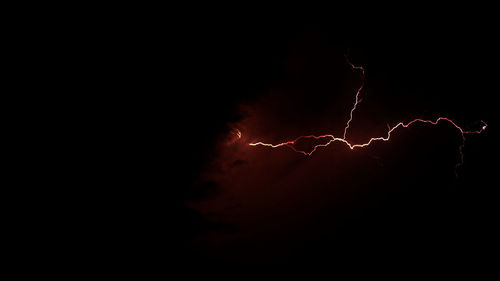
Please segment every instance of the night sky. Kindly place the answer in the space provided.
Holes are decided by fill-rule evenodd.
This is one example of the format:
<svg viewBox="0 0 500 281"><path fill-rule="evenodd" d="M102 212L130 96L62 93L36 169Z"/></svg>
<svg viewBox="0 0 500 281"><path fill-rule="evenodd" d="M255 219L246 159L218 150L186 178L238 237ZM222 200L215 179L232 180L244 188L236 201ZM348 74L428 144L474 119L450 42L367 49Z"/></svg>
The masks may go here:
<svg viewBox="0 0 500 281"><path fill-rule="evenodd" d="M230 16L218 17L205 15L168 23L166 32L156 20L146 24L135 42L139 54L134 62L137 83L126 97L139 102L128 109L132 112L131 124L139 130L130 137L141 142L139 179L123 190L132 199L126 210L133 217L130 230L137 241L131 249L160 263L155 257L173 256L181 264L211 266L281 264L337 266L344 263L452 264L461 265L476 263L487 266L494 261L487 258L497 240L497 188L494 179L493 134L497 128L492 116L497 86L498 44L494 42L494 25L485 17L479 20L440 11L430 15L418 14L408 18L405 14L384 22L375 16L358 21L338 11L308 19L290 16L286 19ZM334 143L306 157L287 148L251 147L248 143L261 141L274 144L309 134L330 134L341 136L361 80L359 72L350 68L345 55L356 65L366 69L365 86L348 135L350 141L363 142L374 136L385 136L388 125L420 118L448 117L467 130L479 130L484 120L489 128L480 135L468 135L464 150L464 164L453 173L459 159L460 133L447 122L435 126L419 124L395 132L390 140L352 151L341 143ZM301 145L306 149L318 143L304 141ZM236 136L236 129L241 132L241 139Z"/></svg>

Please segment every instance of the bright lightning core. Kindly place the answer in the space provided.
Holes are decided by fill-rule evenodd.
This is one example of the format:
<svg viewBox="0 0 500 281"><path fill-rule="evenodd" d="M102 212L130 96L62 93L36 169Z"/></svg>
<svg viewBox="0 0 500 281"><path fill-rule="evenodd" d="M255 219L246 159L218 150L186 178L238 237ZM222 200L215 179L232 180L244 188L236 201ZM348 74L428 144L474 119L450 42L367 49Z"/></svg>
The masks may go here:
<svg viewBox="0 0 500 281"><path fill-rule="evenodd" d="M273 144L261 142L249 143L250 146L265 146L275 148L286 146L298 153L308 156L312 155L318 148L327 146L336 141L344 143L352 150L359 147L366 147L377 141L389 141L391 135L398 127L407 128L413 124L418 123L425 123L435 125L441 121L449 123L452 125L461 133L462 141L461 145L459 146L460 160L455 167L455 174L457 175L456 169L463 164L464 159L462 151L465 143L465 136L468 134L480 134L487 128L487 124L481 120L482 126L479 130L469 131L464 130L449 118L445 117L439 117L434 121L417 118L407 123L400 122L393 126L392 127L388 125L388 131L386 137L372 137L365 143L357 143L359 144L352 143L347 140L347 135L350 124L353 118L353 114L357 107L360 101L359 96L360 92L363 90L365 77L365 69L361 66L356 66L351 63L346 55L346 62L350 65L351 69L360 71L362 80L360 87L357 89L354 102L344 129L343 138L337 137L331 134L319 135L320 136L310 135L300 136L296 139L282 142L277 144ZM314 146L312 150L308 152L296 149L294 145L298 141L302 139L306 139L311 138L317 139L324 138L330 139L327 143Z"/></svg>

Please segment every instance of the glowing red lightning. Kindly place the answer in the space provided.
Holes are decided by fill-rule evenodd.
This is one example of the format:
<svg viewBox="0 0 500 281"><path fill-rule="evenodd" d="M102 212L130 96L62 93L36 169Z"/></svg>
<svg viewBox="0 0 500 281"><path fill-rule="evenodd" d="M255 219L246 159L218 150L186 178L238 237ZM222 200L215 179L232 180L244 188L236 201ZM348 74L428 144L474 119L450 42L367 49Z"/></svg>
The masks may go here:
<svg viewBox="0 0 500 281"><path fill-rule="evenodd" d="M286 146L292 149L294 151L309 156L313 153L320 147L325 147L336 141L343 142L352 150L359 147L367 147L375 141L388 141L390 138L393 131L400 127L406 128L415 123L426 123L435 125L441 121L445 121L453 125L461 133L462 139L461 145L459 146L460 160L455 167L455 172L456 174L456 169L462 165L464 160L462 151L465 143L465 134L479 134L487 128L487 124L481 120L483 126L479 130L473 131L468 131L464 130L449 118L443 117L439 117L434 121L417 118L407 123L400 122L391 128L388 124L388 131L386 137L371 137L368 142L359 144L351 144L346 138L348 129L353 117L353 113L361 100L359 99L359 95L364 86L365 74L365 69L362 67L353 65L346 56L347 63L355 70L361 70L361 74L362 82L356 93L355 101L349 115L349 118L344 129L343 137L340 138L330 134L321 135L317 136L313 135L309 135L301 136L293 140L287 141L277 144L272 144L260 142L253 143L249 143L250 146L265 146L274 148ZM330 139L327 143L317 145L309 152L296 149L293 145L299 140L308 138L321 139Z"/></svg>

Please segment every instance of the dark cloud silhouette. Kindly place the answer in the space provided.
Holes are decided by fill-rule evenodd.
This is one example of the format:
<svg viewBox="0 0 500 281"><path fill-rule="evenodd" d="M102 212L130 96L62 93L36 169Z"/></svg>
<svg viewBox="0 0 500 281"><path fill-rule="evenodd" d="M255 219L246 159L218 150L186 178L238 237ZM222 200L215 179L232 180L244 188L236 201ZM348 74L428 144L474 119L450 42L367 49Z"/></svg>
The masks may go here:
<svg viewBox="0 0 500 281"><path fill-rule="evenodd" d="M229 230L221 229L199 233L195 239L195 252L207 260L242 263L322 263L367 257L374 258L382 252L389 255L410 257L425 256L431 259L444 256L449 258L456 253L455 244L465 237L460 222L460 203L467 198L456 186L462 184L469 185L467 179L455 179L454 168L459 156L460 135L451 125L443 124L433 127L422 125L398 131L388 143L378 143L368 148L351 151L341 143L331 145L308 157L295 153L289 148L248 147L249 142L260 140L275 143L292 139L300 135L330 133L341 135L359 78L346 64L340 47L326 39L309 34L291 43L292 51L298 43L301 49L287 54L282 67L291 71L281 77L268 89L263 89L258 97L240 108L243 118L231 124L242 131L242 138L233 143L219 144L201 177L217 182L218 195L190 205L210 221L212 217L233 227ZM355 140L366 140L367 136L384 135L387 123L411 119L425 112L425 116L439 116L438 105L446 103L444 113L454 114L462 121L481 115L471 111L463 112L450 110L449 100L457 96L455 92L441 92L442 84L421 77L416 79L430 87L414 104L396 104L403 99L397 95L393 101L391 93L403 95L422 86L412 84L410 77L403 78L409 84L396 90L392 84L400 85L400 70L411 77L433 60L429 57L422 65L406 62L392 69L378 70L378 54L367 47L362 55L352 49L353 60L362 64L362 59L368 60L367 89L362 95L363 101L355 115L350 136ZM461 174L474 173L476 161L459 169ZM391 55L405 61L404 49ZM438 94L448 102L441 102L432 97ZM487 136L483 135L476 138L486 142ZM305 147L316 144L304 143ZM434 257L427 253L438 253Z"/></svg>
<svg viewBox="0 0 500 281"><path fill-rule="evenodd" d="M469 138L464 149L465 161L456 180L454 173L461 138L450 125L418 126L399 131L388 143L377 143L369 148L352 151L340 143L333 144L307 158L285 147L272 150L265 147L248 147L249 142L259 140L275 143L305 134L342 133L360 78L345 62L344 55L348 51L352 63L366 67L366 86L349 135L353 141L361 141L368 136L385 134L388 123L420 117L431 118L443 114L472 129L478 120L493 121L493 104L490 97L494 71L495 49L486 38L459 28L443 37L438 28L424 28L419 34L408 28L404 34L384 32L374 26L346 27L346 22L335 22L326 18L311 23L271 22L193 23L175 37L172 59L162 58L164 43L149 51L150 61L173 66L176 76L172 77L157 66L149 68L137 92L148 96L137 114L142 116L140 137L147 140L143 153L148 161L141 161L144 174L133 190L141 189L139 225L142 232L155 234L148 239L150 248L168 249L180 264L196 265L260 264L264 263L329 264L333 261L381 260L383 256L413 259L451 260L460 263L483 254L474 244L486 249L496 238L490 222L495 221L497 193L491 185L495 167L490 166L494 125L482 135ZM164 219L164 213L174 214L175 220ZM241 138L235 138L234 128L241 132ZM165 211L165 206L174 206L174 211Z"/></svg>

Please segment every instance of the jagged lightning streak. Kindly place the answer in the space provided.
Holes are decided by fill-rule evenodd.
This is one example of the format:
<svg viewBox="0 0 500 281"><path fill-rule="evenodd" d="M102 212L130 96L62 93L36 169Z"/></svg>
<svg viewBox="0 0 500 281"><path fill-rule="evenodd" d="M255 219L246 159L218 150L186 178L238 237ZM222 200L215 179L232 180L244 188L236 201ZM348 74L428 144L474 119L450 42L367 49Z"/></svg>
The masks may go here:
<svg viewBox="0 0 500 281"><path fill-rule="evenodd" d="M352 64L346 55L347 62L353 70L361 70L361 74L362 82L356 93L355 101L349 115L349 118L344 129L343 137L340 138L330 134L321 135L317 136L313 135L309 135L301 136L293 140L284 142L277 144L272 144L260 142L249 143L250 146L265 146L275 148L286 146L290 148L294 151L309 156L313 154L318 148L327 146L336 141L344 143L352 150L356 148L366 147L377 141L389 141L392 132L400 127L407 128L411 125L417 123L426 123L436 125L441 121L447 122L454 126L461 134L462 142L459 147L460 161L455 166L455 174L457 177L457 169L464 163L463 148L465 144L465 135L470 134L481 134L488 126L485 122L481 120L482 126L479 130L471 131L467 131L463 129L450 119L446 117L439 117L434 121L417 118L407 123L401 122L392 127L388 126L388 131L386 137L372 137L366 143L354 144L350 143L346 138L350 123L353 118L353 113L356 109L360 101L359 96L360 92L363 90L365 77L365 69L360 66L356 66ZM323 139L329 139L328 142L314 146L310 152L296 149L294 145L298 141L302 139L308 139L306 138Z"/></svg>
<svg viewBox="0 0 500 281"><path fill-rule="evenodd" d="M361 84L356 93L355 97L355 101L352 108L350 112L349 118L344 129L343 139L346 139L347 131L351 122L353 117L353 113L356 109L358 104L362 100L359 100L359 95L362 90L363 90L365 78L365 69L361 66L356 66L351 63L347 55L345 55L346 60L349 65L350 65L352 69L357 70L361 70Z"/></svg>

